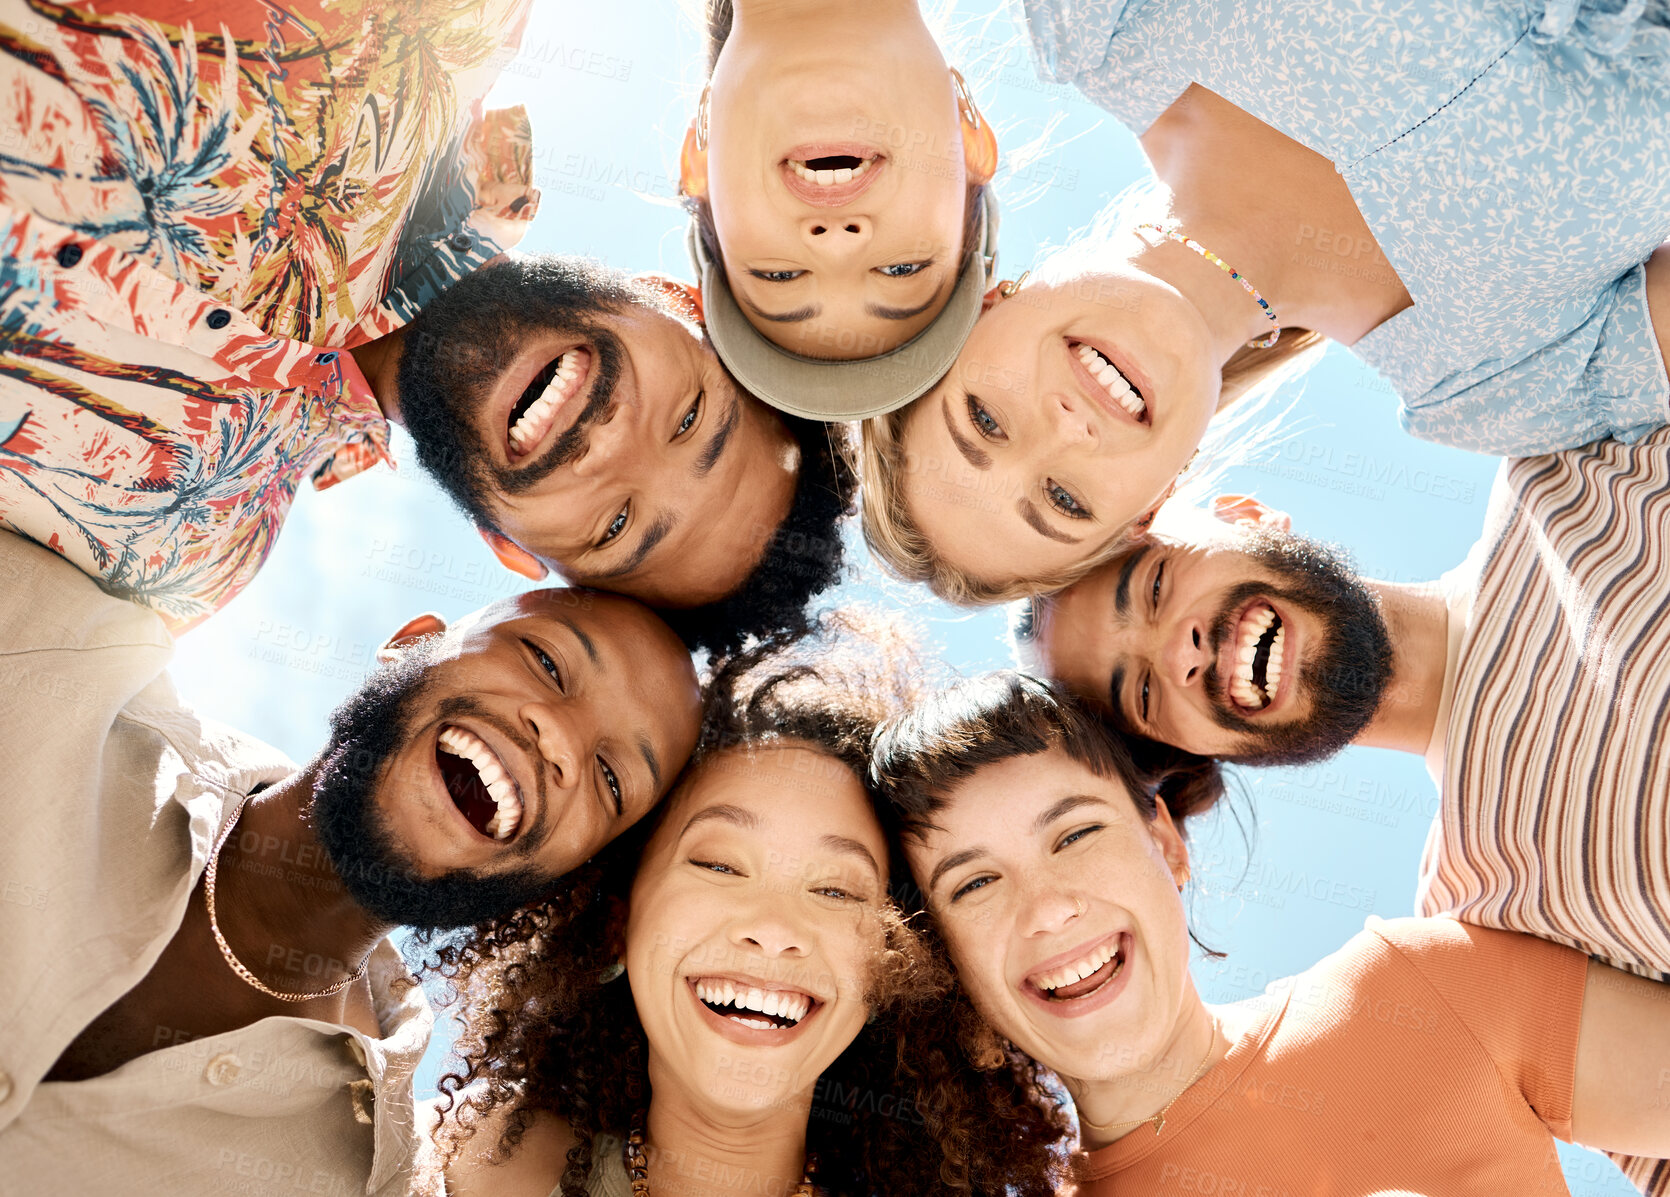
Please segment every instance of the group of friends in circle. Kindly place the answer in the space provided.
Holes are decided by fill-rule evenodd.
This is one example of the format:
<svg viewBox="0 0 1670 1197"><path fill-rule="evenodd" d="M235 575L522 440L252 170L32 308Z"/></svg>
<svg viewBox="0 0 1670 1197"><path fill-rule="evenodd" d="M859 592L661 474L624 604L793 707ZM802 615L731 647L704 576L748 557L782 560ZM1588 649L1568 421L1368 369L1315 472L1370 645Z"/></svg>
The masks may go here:
<svg viewBox="0 0 1670 1197"><path fill-rule="evenodd" d="M533 0L303 0L280 11L218 1L88 0L0 15L0 103L16 136L0 163L0 750L15 798L0 815L0 925L13 965L0 983L0 1162L28 1192L699 1195L1565 1193L1557 1141L1603 1149L1642 1193L1670 1197L1670 573L1670 7L1661 0L1344 0L1300 7L1207 0L1018 0L1039 77L1075 88L1136 135L1154 173L1040 262L1001 272L998 130L912 0L706 0L706 79L677 152L689 278L513 250L539 208L527 114L482 103L521 40ZM391 458L391 423L504 566L537 584L460 619L407 618L302 764L190 707L166 674L173 641L216 613L261 570L303 479L324 490ZM1208 1004L1191 978L1190 827L1225 800L1228 767L1317 762L1354 743L1422 756L1440 797L1413 891L1416 917L1381 920L1259 998ZM1334 341L1377 370L1414 436L1503 458L1475 550L1431 584L1375 580L1254 497L1176 492ZM850 523L886 571L965 607L1010 603L1017 669L955 679L892 613L835 607ZM431 999L456 1022L437 1097L419 1101L411 1083L435 1026ZM1312 229L1366 250L1375 269L1337 270L1293 250Z"/></svg>

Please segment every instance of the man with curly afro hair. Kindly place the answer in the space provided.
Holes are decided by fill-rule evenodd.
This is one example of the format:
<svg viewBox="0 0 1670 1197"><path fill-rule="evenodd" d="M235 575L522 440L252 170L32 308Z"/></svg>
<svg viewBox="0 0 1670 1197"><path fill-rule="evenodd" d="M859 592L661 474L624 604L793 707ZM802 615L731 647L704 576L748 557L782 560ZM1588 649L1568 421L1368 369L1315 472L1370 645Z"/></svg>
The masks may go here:
<svg viewBox="0 0 1670 1197"><path fill-rule="evenodd" d="M634 596L662 613L690 647L724 655L749 641L802 629L810 600L839 580L844 554L838 521L852 512L857 484L847 429L783 415L742 390L722 366L702 330L699 291L667 278L637 277L574 257L538 255L497 258L439 295L404 331L356 353L386 412L412 433L420 463L472 520L505 566L533 579L554 571L574 583Z"/></svg>

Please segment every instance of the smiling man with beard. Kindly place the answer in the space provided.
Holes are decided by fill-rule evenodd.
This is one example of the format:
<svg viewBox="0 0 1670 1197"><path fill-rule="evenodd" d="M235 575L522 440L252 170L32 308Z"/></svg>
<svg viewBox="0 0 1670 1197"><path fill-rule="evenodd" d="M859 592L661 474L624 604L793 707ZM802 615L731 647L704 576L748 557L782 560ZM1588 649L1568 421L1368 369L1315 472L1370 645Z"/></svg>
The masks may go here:
<svg viewBox="0 0 1670 1197"><path fill-rule="evenodd" d="M1607 439L1578 449L1503 462L1493 488L1482 536L1464 562L1435 584L1411 586L1354 578L1338 556L1286 532L1286 519L1250 500L1220 501L1217 521L1202 511L1165 512L1142 544L1056 596L1035 600L1018 621L1020 654L1143 735L1207 757L1255 764L1316 759L1350 742L1422 754L1439 791L1439 805L1418 874L1415 911L1553 939L1617 968L1660 981L1670 979L1670 874L1663 830L1670 825L1670 758L1662 737L1670 712L1670 591L1664 560L1670 523L1670 431L1660 430L1630 445ZM1645 1194L1670 1195L1670 1161L1613 1156ZM1377 640L1389 646L1389 670L1365 646ZM1319 606L1306 597L1331 593L1337 599Z"/></svg>
<svg viewBox="0 0 1670 1197"><path fill-rule="evenodd" d="M0 1149L8 1181L31 1193L308 1191L404 1194L413 1150L411 1076L428 1042L432 1015L388 936L397 925L432 932L467 927L541 898L561 906L584 902L604 861L587 863L662 798L695 745L701 698L688 653L661 620L633 600L584 590L535 590L501 601L450 628L433 614L410 620L383 647L380 667L332 717L327 745L301 768L251 738L202 718L180 703L164 671L172 643L156 613L109 595L53 552L0 532L0 748L9 798L0 811L0 934L9 964L0 984Z"/></svg>
<svg viewBox="0 0 1670 1197"><path fill-rule="evenodd" d="M636 278L578 259L544 255L501 258L450 287L402 332L355 352L386 413L413 434L421 464L465 512L506 566L536 579L553 570L573 582L634 596L662 612L689 644L726 652L748 636L801 628L809 599L837 581L843 556L837 521L851 511L856 487L844 428L782 415L742 390L724 369L701 330L699 292L667 278Z"/></svg>

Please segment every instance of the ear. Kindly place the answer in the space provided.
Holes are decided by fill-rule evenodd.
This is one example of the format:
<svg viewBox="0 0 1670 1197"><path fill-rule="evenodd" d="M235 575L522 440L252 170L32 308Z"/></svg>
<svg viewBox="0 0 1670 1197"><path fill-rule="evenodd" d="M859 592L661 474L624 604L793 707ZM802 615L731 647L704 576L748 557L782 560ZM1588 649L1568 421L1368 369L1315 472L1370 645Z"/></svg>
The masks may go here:
<svg viewBox="0 0 1670 1197"><path fill-rule="evenodd" d="M502 565L513 572L535 581L541 580L547 576L548 570L544 563L526 550L498 532L485 528L478 527L479 534L498 559Z"/></svg>
<svg viewBox="0 0 1670 1197"><path fill-rule="evenodd" d="M687 128L680 155L680 189L682 194L697 199L706 199L708 187L707 166L707 152L704 138L698 134L698 123L702 118L700 112L693 118Z"/></svg>
<svg viewBox="0 0 1670 1197"><path fill-rule="evenodd" d="M999 155L995 131L979 110L962 76L953 68L951 73L957 96L966 176L970 185L985 185L995 176Z"/></svg>
<svg viewBox="0 0 1670 1197"><path fill-rule="evenodd" d="M1156 815L1149 825L1149 830L1161 852L1166 864L1179 888L1188 880L1190 873L1189 851L1185 840L1175 824L1163 799L1155 797Z"/></svg>
<svg viewBox="0 0 1670 1197"><path fill-rule="evenodd" d="M1176 489L1180 478L1174 478L1165 491L1146 513L1132 523L1132 532L1138 535L1146 535L1152 526L1165 502L1171 498Z"/></svg>
<svg viewBox="0 0 1670 1197"><path fill-rule="evenodd" d="M1232 525L1273 527L1281 531L1291 531L1291 519L1290 514L1272 509L1251 496L1227 494L1216 496L1212 502L1212 511L1215 517L1221 521Z"/></svg>
<svg viewBox="0 0 1670 1197"><path fill-rule="evenodd" d="M984 295L982 301L982 314L1005 301L1012 296L1003 293L1004 282L999 282L991 287Z"/></svg>
<svg viewBox="0 0 1670 1197"><path fill-rule="evenodd" d="M433 612L426 612L411 619L394 632L376 653L376 660L385 664L397 660L411 643L426 636L444 633L448 626L443 617Z"/></svg>
<svg viewBox="0 0 1670 1197"><path fill-rule="evenodd" d="M702 295L699 286L660 273L647 273L634 276L632 281L654 290L664 296L682 317L699 325L705 325Z"/></svg>

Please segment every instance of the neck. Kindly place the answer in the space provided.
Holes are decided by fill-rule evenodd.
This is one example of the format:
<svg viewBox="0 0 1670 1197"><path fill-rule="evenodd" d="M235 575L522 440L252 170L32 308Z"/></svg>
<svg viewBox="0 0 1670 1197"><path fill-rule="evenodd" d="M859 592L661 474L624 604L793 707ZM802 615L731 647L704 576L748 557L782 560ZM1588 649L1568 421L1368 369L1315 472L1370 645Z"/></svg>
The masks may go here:
<svg viewBox="0 0 1670 1197"><path fill-rule="evenodd" d="M238 958L260 981L281 992L306 992L326 988L350 975L393 927L373 919L349 895L306 819L316 766L312 766L247 801L222 850L217 871L215 911L222 934Z"/></svg>
<svg viewBox="0 0 1670 1197"><path fill-rule="evenodd" d="M395 423L401 423L399 408L398 371L404 339L404 329L398 329L381 337L350 349L356 364L370 385L385 418Z"/></svg>
<svg viewBox="0 0 1670 1197"><path fill-rule="evenodd" d="M1073 1098L1080 1120L1082 1148L1092 1151L1107 1146L1135 1130L1154 1132L1152 1120L1229 1052L1229 1039L1220 1031L1213 1011L1200 1000L1191 983L1187 985L1182 1012L1168 1041L1145 1067L1110 1078L1093 1080L1064 1076L1063 1081Z"/></svg>
<svg viewBox="0 0 1670 1197"><path fill-rule="evenodd" d="M1449 614L1443 595L1434 584L1401 584L1371 581L1366 584L1379 596L1393 648L1393 675L1375 717L1354 744L1424 754L1434 731L1445 679Z"/></svg>
<svg viewBox="0 0 1670 1197"><path fill-rule="evenodd" d="M1205 325L1213 361L1223 366L1250 341L1266 338L1275 327L1253 297L1228 273L1187 246L1151 231L1130 234L1136 244L1129 260L1132 265L1176 290L1195 310ZM1280 301L1281 273L1278 269L1261 270L1238 253L1220 248L1223 244L1204 229L1173 219L1182 233L1216 254L1227 256L1230 264L1258 289L1285 326L1299 323Z"/></svg>
<svg viewBox="0 0 1670 1197"><path fill-rule="evenodd" d="M677 1082L656 1084L655 1073L661 1070L651 1066L651 1086L654 1096L647 1114L646 1152L651 1192L658 1194L678 1193L681 1197L719 1197L745 1193L753 1197L782 1197L793 1192L805 1173L806 1131L812 1095L805 1094L762 1110L732 1116L684 1090Z"/></svg>

